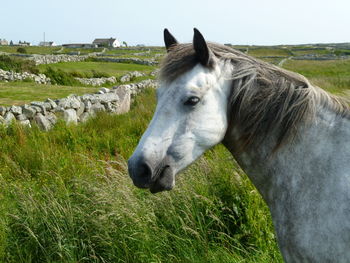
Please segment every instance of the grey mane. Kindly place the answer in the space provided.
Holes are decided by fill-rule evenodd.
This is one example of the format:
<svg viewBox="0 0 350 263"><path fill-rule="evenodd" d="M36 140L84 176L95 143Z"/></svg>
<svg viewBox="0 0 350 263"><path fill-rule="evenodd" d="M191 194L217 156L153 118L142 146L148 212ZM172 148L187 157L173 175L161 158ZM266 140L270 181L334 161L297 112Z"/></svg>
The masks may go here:
<svg viewBox="0 0 350 263"><path fill-rule="evenodd" d="M238 127L242 136L239 141L242 149L248 146L259 138L263 139L272 132L277 132L276 149L295 136L297 127L302 123L306 123L313 119L319 107L327 108L342 117L350 118L349 104L313 85L303 76L251 57L241 52L220 44L208 43L210 49L217 58L225 63L230 63L233 68L232 75L232 88L229 100L230 108L228 112L231 125ZM192 44L178 44L171 47L161 66L160 80L171 81L190 70L198 63Z"/></svg>

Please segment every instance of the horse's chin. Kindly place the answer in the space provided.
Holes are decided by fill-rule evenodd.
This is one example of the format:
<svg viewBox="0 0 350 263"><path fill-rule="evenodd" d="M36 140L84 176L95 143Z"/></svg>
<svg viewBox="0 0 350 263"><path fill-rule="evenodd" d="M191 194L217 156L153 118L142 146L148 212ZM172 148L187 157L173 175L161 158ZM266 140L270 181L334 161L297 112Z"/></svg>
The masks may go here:
<svg viewBox="0 0 350 263"><path fill-rule="evenodd" d="M170 166L166 166L161 173L152 184L151 184L149 188L151 193L156 193L164 191L168 191L172 189L174 187L175 183L175 175L172 168Z"/></svg>

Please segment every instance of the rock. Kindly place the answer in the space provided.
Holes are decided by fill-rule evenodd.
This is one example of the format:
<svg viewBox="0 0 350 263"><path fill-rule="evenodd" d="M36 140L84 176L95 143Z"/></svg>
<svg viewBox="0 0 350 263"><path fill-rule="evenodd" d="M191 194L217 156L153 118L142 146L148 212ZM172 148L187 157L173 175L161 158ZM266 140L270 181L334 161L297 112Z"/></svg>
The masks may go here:
<svg viewBox="0 0 350 263"><path fill-rule="evenodd" d="M28 126L27 127L31 128L31 124L29 120L23 120L19 121L19 125L20 124L24 126Z"/></svg>
<svg viewBox="0 0 350 263"><path fill-rule="evenodd" d="M11 112L16 115L22 114L22 108L18 106L11 106L10 108L10 112Z"/></svg>
<svg viewBox="0 0 350 263"><path fill-rule="evenodd" d="M46 115L47 120L53 125L55 125L57 122L57 118L55 114L50 112Z"/></svg>
<svg viewBox="0 0 350 263"><path fill-rule="evenodd" d="M12 124L10 123L14 120L16 120L15 115L13 113L9 112L7 112L4 117L5 124L7 125Z"/></svg>
<svg viewBox="0 0 350 263"><path fill-rule="evenodd" d="M105 107L100 103L99 102L94 104L91 106L91 111L94 113L96 113L100 111L105 111Z"/></svg>
<svg viewBox="0 0 350 263"><path fill-rule="evenodd" d="M87 112L91 111L92 103L88 100L87 99L84 103L85 108L84 108L86 112Z"/></svg>
<svg viewBox="0 0 350 263"><path fill-rule="evenodd" d="M129 89L125 87L121 87L115 90L115 91L119 98L119 104L117 108L116 113L120 114L128 112L130 110L131 100L131 94L130 89Z"/></svg>
<svg viewBox="0 0 350 263"><path fill-rule="evenodd" d="M49 103L50 103L52 109L55 109L57 106L56 102L49 98L45 101Z"/></svg>
<svg viewBox="0 0 350 263"><path fill-rule="evenodd" d="M127 74L127 75L122 76L120 79L121 82L127 82L131 81L131 79L130 75Z"/></svg>
<svg viewBox="0 0 350 263"><path fill-rule="evenodd" d="M74 109L78 109L80 105L80 101L74 96L69 96L69 97L59 100L58 105L59 106L65 109L74 108Z"/></svg>
<svg viewBox="0 0 350 263"><path fill-rule="evenodd" d="M19 121L24 121L28 119L26 116L27 115L21 114L20 114L16 116L16 119Z"/></svg>
<svg viewBox="0 0 350 263"><path fill-rule="evenodd" d="M78 120L76 111L73 109L65 109L63 113L63 117L66 123L69 124L74 123L72 124L77 124L77 122Z"/></svg>
<svg viewBox="0 0 350 263"><path fill-rule="evenodd" d="M88 112L86 112L82 113L82 114L79 118L80 122L86 122L91 116L92 115Z"/></svg>
<svg viewBox="0 0 350 263"><path fill-rule="evenodd" d="M27 105L24 105L22 108L22 113L29 119L33 118L35 116L36 112L35 108L32 107Z"/></svg>
<svg viewBox="0 0 350 263"><path fill-rule="evenodd" d="M80 102L80 106L77 110L77 116L80 117L80 116L85 110L85 104L82 102Z"/></svg>
<svg viewBox="0 0 350 263"><path fill-rule="evenodd" d="M0 116L4 116L7 110L6 111L6 107L2 106L0 106Z"/></svg>
<svg viewBox="0 0 350 263"><path fill-rule="evenodd" d="M34 118L35 123L37 124L39 128L45 131L48 131L52 126L52 125L46 117L45 119L45 116L40 113L38 113Z"/></svg>
<svg viewBox="0 0 350 263"><path fill-rule="evenodd" d="M104 87L99 90L102 91L104 93L109 93L110 91L110 89Z"/></svg>

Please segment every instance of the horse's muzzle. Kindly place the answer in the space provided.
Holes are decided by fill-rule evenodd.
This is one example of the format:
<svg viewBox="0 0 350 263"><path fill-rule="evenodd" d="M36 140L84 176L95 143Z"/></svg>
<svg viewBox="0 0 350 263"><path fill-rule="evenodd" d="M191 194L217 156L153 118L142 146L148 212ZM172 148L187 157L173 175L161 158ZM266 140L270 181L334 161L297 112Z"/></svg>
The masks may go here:
<svg viewBox="0 0 350 263"><path fill-rule="evenodd" d="M133 181L134 185L140 188L149 189L153 193L161 192L162 191L169 190L173 189L175 176L170 164L164 159L160 164L156 166L151 164L151 162L147 161L143 158L139 158L135 159L136 158L131 157L128 162L128 169L130 177Z"/></svg>

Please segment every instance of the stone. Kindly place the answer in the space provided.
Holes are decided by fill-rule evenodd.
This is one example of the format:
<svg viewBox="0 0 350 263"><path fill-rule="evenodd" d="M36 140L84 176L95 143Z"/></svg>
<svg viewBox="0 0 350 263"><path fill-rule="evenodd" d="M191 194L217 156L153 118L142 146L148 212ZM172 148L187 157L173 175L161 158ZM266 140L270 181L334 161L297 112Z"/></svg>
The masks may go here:
<svg viewBox="0 0 350 263"><path fill-rule="evenodd" d="M26 115L22 114L20 114L16 116L16 119L19 121L24 121L28 119Z"/></svg>
<svg viewBox="0 0 350 263"><path fill-rule="evenodd" d="M119 104L117 108L116 113L120 114L128 112L130 110L131 100L131 94L130 89L126 88L128 87L122 87L121 85L121 87L115 90L115 91L119 98Z"/></svg>
<svg viewBox="0 0 350 263"><path fill-rule="evenodd" d="M94 104L91 106L91 110L94 114L95 113L102 111L105 111L105 107L100 103L99 102Z"/></svg>
<svg viewBox="0 0 350 263"><path fill-rule="evenodd" d="M0 116L4 116L7 110L6 111L6 107L2 106L0 106Z"/></svg>
<svg viewBox="0 0 350 263"><path fill-rule="evenodd" d="M82 113L82 114L79 118L80 122L86 122L91 116L92 115L88 112L86 112Z"/></svg>
<svg viewBox="0 0 350 263"><path fill-rule="evenodd" d="M51 129L52 125L46 117L40 113L39 113L35 115L34 120L36 124L37 124L39 128L45 131L47 131Z"/></svg>
<svg viewBox="0 0 350 263"><path fill-rule="evenodd" d="M22 108L22 113L29 119L33 118L34 117L36 113L36 109L28 105L24 105Z"/></svg>
<svg viewBox="0 0 350 263"><path fill-rule="evenodd" d="M78 109L80 105L80 101L74 96L69 96L71 97L64 98L60 100L59 99L58 106L59 106L65 109L69 109L71 108Z"/></svg>
<svg viewBox="0 0 350 263"><path fill-rule="evenodd" d="M85 104L82 102L80 102L80 106L77 110L77 116L79 117L85 110Z"/></svg>
<svg viewBox="0 0 350 263"><path fill-rule="evenodd" d="M88 100L87 99L84 103L86 113L87 112L91 111L92 103Z"/></svg>
<svg viewBox="0 0 350 263"><path fill-rule="evenodd" d="M66 123L69 124L74 123L72 124L77 124L78 119L76 111L73 109L65 109L63 113L63 117Z"/></svg>
<svg viewBox="0 0 350 263"><path fill-rule="evenodd" d="M120 79L121 82L127 82L131 81L131 79L130 75L127 74L127 75L122 76Z"/></svg>
<svg viewBox="0 0 350 263"><path fill-rule="evenodd" d="M31 128L31 124L29 120L23 120L19 121L19 123L20 124L27 127Z"/></svg>
<svg viewBox="0 0 350 263"><path fill-rule="evenodd" d="M12 124L10 123L14 120L16 120L15 115L13 113L9 112L7 112L4 117L5 124L7 125Z"/></svg>
<svg viewBox="0 0 350 263"><path fill-rule="evenodd" d="M55 125L57 122L57 118L55 114L50 112L46 115L47 120L53 125Z"/></svg>
<svg viewBox="0 0 350 263"><path fill-rule="evenodd" d="M102 91L104 93L109 93L110 91L110 89L104 87L99 90Z"/></svg>
<svg viewBox="0 0 350 263"><path fill-rule="evenodd" d="M57 103L51 99L49 97L46 101L46 102L50 103L52 109L55 109L57 107Z"/></svg>
<svg viewBox="0 0 350 263"><path fill-rule="evenodd" d="M10 112L11 112L16 115L22 114L22 108L18 106L11 106L10 108Z"/></svg>

